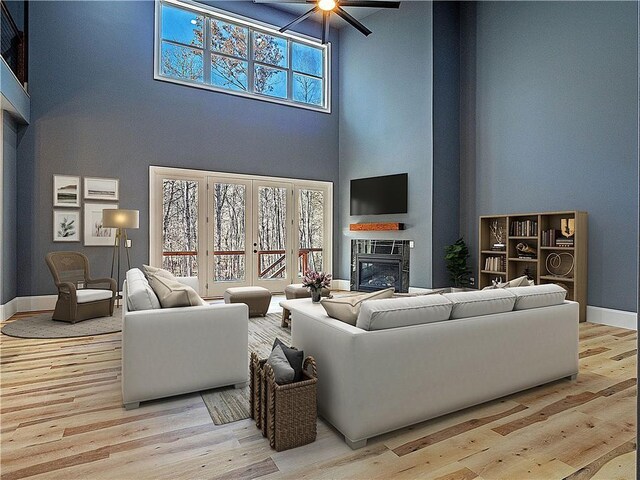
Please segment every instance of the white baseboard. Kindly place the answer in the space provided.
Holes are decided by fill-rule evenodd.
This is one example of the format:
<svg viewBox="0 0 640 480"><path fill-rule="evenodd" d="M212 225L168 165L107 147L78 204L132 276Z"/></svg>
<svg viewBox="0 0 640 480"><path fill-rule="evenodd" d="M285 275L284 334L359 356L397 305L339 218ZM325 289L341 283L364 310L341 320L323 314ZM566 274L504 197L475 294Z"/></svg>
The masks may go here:
<svg viewBox="0 0 640 480"><path fill-rule="evenodd" d="M58 295L43 295L42 296L38 296L18 297L17 312L24 312L44 310L54 310Z"/></svg>
<svg viewBox="0 0 640 480"><path fill-rule="evenodd" d="M8 319L18 311L18 298L16 297L11 300L5 304L0 306L0 321L4 321Z"/></svg>
<svg viewBox="0 0 640 480"><path fill-rule="evenodd" d="M638 313L592 306L587 306L586 316L588 322L601 324L628 329L637 330L637 314Z"/></svg>

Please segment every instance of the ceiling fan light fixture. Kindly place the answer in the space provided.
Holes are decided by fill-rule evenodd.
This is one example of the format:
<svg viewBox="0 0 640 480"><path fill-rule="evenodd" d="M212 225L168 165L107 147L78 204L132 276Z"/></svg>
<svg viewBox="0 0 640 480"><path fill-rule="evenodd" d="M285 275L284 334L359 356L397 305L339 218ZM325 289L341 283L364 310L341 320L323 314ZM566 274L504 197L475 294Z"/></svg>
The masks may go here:
<svg viewBox="0 0 640 480"><path fill-rule="evenodd" d="M319 0L317 6L322 10L327 11L331 11L335 8L337 4L335 0Z"/></svg>

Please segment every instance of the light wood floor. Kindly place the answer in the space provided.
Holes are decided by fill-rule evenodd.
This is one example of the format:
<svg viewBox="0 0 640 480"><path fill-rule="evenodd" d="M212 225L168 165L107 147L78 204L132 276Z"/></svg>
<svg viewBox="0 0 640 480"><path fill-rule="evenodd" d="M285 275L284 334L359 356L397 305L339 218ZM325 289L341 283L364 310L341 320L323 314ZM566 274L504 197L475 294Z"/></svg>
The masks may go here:
<svg viewBox="0 0 640 480"><path fill-rule="evenodd" d="M580 325L580 374L577 381L562 380L373 439L365 449L350 451L337 432L320 421L316 443L279 454L271 450L250 419L219 427L213 424L198 393L147 403L137 410L123 411L120 401L120 334L65 340L25 340L1 336L0 395L1 479L102 479L189 478L268 479L281 478L442 479L635 479L636 332L588 323Z"/></svg>

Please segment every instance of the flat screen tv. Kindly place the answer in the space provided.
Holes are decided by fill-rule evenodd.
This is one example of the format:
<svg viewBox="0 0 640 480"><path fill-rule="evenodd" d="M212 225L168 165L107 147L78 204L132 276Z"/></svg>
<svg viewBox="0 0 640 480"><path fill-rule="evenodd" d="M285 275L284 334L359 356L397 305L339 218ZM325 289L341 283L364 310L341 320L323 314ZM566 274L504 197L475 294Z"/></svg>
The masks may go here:
<svg viewBox="0 0 640 480"><path fill-rule="evenodd" d="M398 214L407 213L408 173L399 174L351 180L350 191L350 215L359 215Z"/></svg>

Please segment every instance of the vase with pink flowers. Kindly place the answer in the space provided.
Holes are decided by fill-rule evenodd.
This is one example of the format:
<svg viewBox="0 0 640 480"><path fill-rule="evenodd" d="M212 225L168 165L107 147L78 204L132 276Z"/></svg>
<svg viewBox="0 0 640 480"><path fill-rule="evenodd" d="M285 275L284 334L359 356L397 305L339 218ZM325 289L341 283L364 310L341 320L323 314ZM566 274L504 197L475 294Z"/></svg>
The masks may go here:
<svg viewBox="0 0 640 480"><path fill-rule="evenodd" d="M319 272L308 270L305 274L302 282L304 286L309 288L312 296L312 302L316 303L320 301L322 290L325 288L329 288L331 283L332 275L323 272Z"/></svg>

